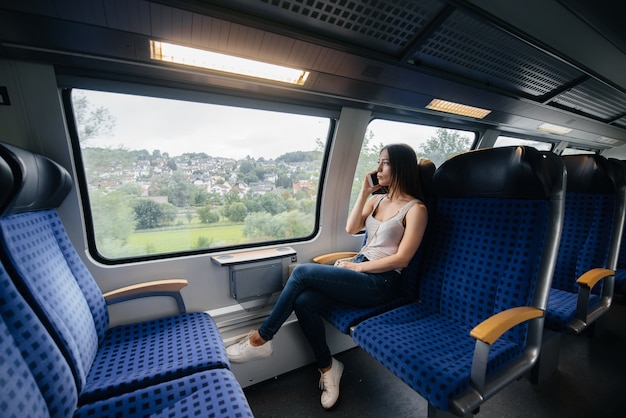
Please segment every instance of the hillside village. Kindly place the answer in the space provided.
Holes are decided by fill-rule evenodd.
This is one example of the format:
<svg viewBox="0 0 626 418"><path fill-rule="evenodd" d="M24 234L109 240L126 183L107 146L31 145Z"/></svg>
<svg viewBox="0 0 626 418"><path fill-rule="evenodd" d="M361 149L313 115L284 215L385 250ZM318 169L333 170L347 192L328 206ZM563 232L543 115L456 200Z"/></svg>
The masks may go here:
<svg viewBox="0 0 626 418"><path fill-rule="evenodd" d="M310 159L310 153L307 161L294 161L288 158L279 158L272 160L246 158L241 160L210 156L203 153L185 154L171 157L166 153L142 151L132 151L118 150L111 156L111 150L88 148L85 152L88 186L104 192L115 190L124 184L135 184L141 188L141 195L164 204L169 200L155 188L155 180L174 176L178 176L199 189L213 195L223 197L232 192L236 192L241 199L248 194L261 195L270 192L279 193L288 192L295 196L298 192L315 193L321 162Z"/></svg>

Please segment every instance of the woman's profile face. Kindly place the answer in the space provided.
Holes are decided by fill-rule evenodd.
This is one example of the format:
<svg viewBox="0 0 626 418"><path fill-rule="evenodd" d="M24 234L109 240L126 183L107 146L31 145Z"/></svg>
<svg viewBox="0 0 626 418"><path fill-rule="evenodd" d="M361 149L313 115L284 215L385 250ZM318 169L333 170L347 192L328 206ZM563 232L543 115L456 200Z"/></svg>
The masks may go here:
<svg viewBox="0 0 626 418"><path fill-rule="evenodd" d="M392 171L389 159L388 151L385 149L379 154L378 167L378 171L377 175L380 186L390 186L392 179Z"/></svg>

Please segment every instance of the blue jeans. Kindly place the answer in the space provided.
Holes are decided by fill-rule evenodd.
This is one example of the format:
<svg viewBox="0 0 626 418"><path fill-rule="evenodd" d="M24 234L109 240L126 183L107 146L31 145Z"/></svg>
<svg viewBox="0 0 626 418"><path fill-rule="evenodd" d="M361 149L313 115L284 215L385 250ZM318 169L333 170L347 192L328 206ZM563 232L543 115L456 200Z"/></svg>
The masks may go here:
<svg viewBox="0 0 626 418"><path fill-rule="evenodd" d="M301 328L314 352L319 368L328 367L331 363L331 355L326 340L324 324L319 312L330 305L337 302L358 307L370 307L382 304L398 296L399 275L396 271L374 274L356 272L352 270L327 265L313 264L303 264L296 267L289 278L272 312L258 330L261 337L267 341L271 340L292 312L296 312Z"/></svg>

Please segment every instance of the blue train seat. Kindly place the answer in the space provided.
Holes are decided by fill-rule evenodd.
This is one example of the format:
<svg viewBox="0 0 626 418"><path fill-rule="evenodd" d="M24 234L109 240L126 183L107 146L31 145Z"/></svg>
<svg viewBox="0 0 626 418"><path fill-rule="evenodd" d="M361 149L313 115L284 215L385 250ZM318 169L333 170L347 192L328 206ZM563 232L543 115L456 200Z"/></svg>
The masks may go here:
<svg viewBox="0 0 626 418"><path fill-rule="evenodd" d="M223 368L199 372L94 402L78 406L78 389L69 365L48 331L14 285L2 264L0 266L0 416L8 418L30 417L34 418L128 416L142 416L146 417L167 416L180 418L193 416L234 417L252 417L252 413L242 390L231 371Z"/></svg>
<svg viewBox="0 0 626 418"><path fill-rule="evenodd" d="M365 320L354 328L353 337L357 344L428 401L429 417L441 413L463 416L472 414L483 402L530 369L537 359L543 331L543 314L546 306L562 226L565 173L562 161L555 155L544 155L530 147L505 147L473 151L456 156L443 163L433 175L433 188L437 202L436 216L430 222L430 235L417 274L419 293L417 301Z"/></svg>
<svg viewBox="0 0 626 418"><path fill-rule="evenodd" d="M8 191L14 196L0 204L5 210L0 215L1 256L4 265L19 290L52 337L68 363L75 380L78 396L78 405L85 405L195 374L207 370L230 368L221 336L214 321L208 314L200 312L185 313L149 321L110 328L106 301L95 281L72 245L55 208L61 203L72 186L70 177L66 170L46 157L6 144L0 144L0 154L5 163L0 168L9 168L14 179L15 188ZM160 295L158 283L150 288ZM169 289L163 294L172 294Z"/></svg>
<svg viewBox="0 0 626 418"><path fill-rule="evenodd" d="M344 334L349 334L354 326L364 320L416 300L418 289L416 277L416 272L421 258L422 248L426 245L429 228L427 228L420 247L409 264L401 273L402 288L401 297L382 305L366 308L357 307L339 303L335 303L325 308L321 313L328 322ZM419 174L426 205L429 213L429 220L434 217L435 209L432 187L432 179L435 169L434 163L426 158L420 158L418 162ZM339 253L325 254L317 257L312 261L324 264L336 261L336 259L355 255L357 253Z"/></svg>
<svg viewBox="0 0 626 418"><path fill-rule="evenodd" d="M545 328L557 332L568 332L579 334L609 310L613 296L614 276L624 222L624 213L626 202L626 189L623 163L613 160L609 160L599 155L569 155L562 157L567 170L567 186L563 232L549 300L546 312Z"/></svg>

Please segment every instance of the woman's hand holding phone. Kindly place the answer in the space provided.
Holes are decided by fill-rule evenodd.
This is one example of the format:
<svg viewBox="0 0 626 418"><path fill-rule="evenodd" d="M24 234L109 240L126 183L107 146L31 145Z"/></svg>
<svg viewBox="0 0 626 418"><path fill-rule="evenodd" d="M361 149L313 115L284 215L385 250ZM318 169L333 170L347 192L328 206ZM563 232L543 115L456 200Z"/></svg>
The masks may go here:
<svg viewBox="0 0 626 418"><path fill-rule="evenodd" d="M367 177L370 187L374 187L378 186L379 182L378 184L377 172L371 172L373 173L368 173L368 175Z"/></svg>

